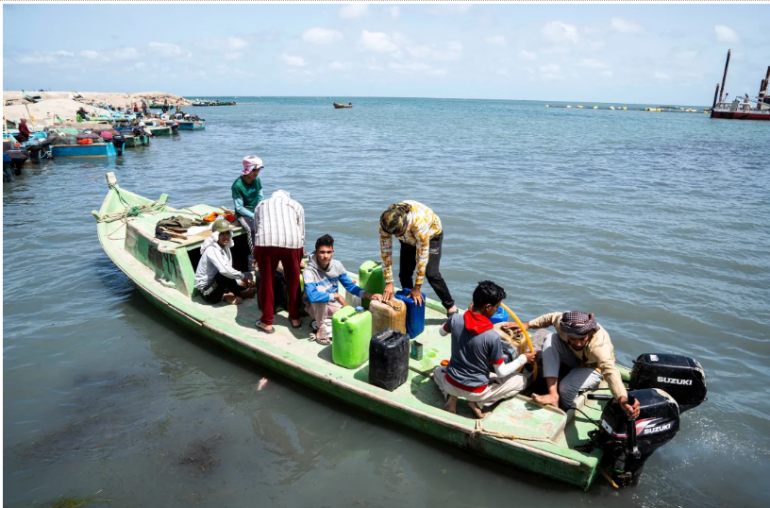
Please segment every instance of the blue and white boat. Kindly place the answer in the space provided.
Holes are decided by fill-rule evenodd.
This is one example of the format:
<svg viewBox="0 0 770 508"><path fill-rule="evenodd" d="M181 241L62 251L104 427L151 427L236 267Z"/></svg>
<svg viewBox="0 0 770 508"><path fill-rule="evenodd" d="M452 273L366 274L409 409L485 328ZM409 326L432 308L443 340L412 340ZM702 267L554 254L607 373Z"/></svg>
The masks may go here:
<svg viewBox="0 0 770 508"><path fill-rule="evenodd" d="M51 150L54 158L63 157L117 157L117 152L112 143L97 143L85 145L80 144L66 145L51 145Z"/></svg>

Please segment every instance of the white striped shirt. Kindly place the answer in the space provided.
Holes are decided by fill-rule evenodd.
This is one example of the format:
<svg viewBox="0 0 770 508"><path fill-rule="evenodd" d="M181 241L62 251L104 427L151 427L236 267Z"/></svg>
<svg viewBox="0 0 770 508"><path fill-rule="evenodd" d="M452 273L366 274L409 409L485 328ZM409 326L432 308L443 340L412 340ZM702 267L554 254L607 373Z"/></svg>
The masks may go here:
<svg viewBox="0 0 770 508"><path fill-rule="evenodd" d="M304 209L298 202L290 198L287 192L280 190L274 192L271 197L260 202L255 211L255 223L257 232L255 246L268 247L277 247L293 249L304 248L305 240L305 228Z"/></svg>

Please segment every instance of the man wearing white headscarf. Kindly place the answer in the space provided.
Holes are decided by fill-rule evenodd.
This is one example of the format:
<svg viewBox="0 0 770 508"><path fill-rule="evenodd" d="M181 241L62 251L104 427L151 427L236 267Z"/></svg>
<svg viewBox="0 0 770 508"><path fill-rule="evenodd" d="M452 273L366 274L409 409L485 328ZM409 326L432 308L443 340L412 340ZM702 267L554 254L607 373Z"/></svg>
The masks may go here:
<svg viewBox="0 0 770 508"><path fill-rule="evenodd" d="M259 174L264 165L258 156L250 155L243 158L241 174L235 181L231 187L236 216L246 235L249 247L249 266L254 265L254 240L256 233L256 227L254 221L254 212L257 206L264 198Z"/></svg>

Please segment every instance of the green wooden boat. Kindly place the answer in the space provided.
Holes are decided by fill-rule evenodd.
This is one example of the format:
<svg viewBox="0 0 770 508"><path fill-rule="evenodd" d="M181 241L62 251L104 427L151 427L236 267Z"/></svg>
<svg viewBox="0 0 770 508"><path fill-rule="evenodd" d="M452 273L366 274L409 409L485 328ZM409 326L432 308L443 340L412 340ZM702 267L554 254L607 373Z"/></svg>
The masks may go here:
<svg viewBox="0 0 770 508"><path fill-rule="evenodd" d="M125 142L125 146L127 147L146 146L150 144L150 137L145 135L137 136L130 134L124 134Z"/></svg>
<svg viewBox="0 0 770 508"><path fill-rule="evenodd" d="M168 126L152 125L147 125L146 128L148 130L153 134L157 136L163 136L172 134L172 128Z"/></svg>
<svg viewBox="0 0 770 508"><path fill-rule="evenodd" d="M450 339L439 336L438 329L446 320L445 311L437 301L427 300L425 331L418 337L424 348L423 360L410 360L409 380L392 392L368 384L368 364L351 370L333 364L331 348L309 341L307 319L301 330L292 329L285 311L276 314L276 333L268 335L254 329L260 314L255 300L247 300L239 306L205 304L193 286L195 268L204 236L194 236L178 242L155 239L155 226L158 220L174 215L202 216L218 209L201 204L176 210L168 205L166 193L154 201L120 188L113 173L107 173L108 192L96 217L98 237L106 254L136 285L143 295L160 310L181 324L241 355L309 387L444 442L500 462L537 473L587 490L597 475L602 449L585 452L574 449L586 441L588 431L596 428L583 415L542 406L522 394L503 402L484 420L473 419L469 408L461 401L456 415L443 411L444 400L431 377L433 369L451 354ZM586 399L584 394L578 402L586 415L598 420L606 402ZM234 234L235 247L246 241L238 228ZM624 380L628 380L629 370L619 367Z"/></svg>

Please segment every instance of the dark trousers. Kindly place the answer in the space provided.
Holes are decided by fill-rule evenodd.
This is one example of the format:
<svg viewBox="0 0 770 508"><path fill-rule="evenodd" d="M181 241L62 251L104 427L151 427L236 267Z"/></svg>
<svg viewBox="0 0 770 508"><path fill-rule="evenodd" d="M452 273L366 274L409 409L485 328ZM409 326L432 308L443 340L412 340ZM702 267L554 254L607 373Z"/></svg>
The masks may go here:
<svg viewBox="0 0 770 508"><path fill-rule="evenodd" d="M447 310L454 306L454 301L444 280L440 273L439 269L443 239L443 232L429 240L429 256L426 268L426 277L430 285L437 295L443 305ZM400 241L400 263L399 280L402 288L413 288L413 281L412 276L416 268L417 262L416 258L417 254L416 247Z"/></svg>
<svg viewBox="0 0 770 508"><path fill-rule="evenodd" d="M213 283L208 289L201 294L207 303L215 304L221 302L225 293L232 293L237 295L245 289L236 282L236 280L228 278L220 273L217 273Z"/></svg>
<svg viewBox="0 0 770 508"><path fill-rule="evenodd" d="M283 267L285 280L287 285L287 292L289 312L289 318L296 320L301 318L299 278L300 274L300 264L304 252L302 248L293 249L276 247L265 247L257 246L254 250L254 256L259 267L260 275L258 294L262 315L259 321L265 325L272 325L274 318L274 302L273 283L279 261Z"/></svg>

